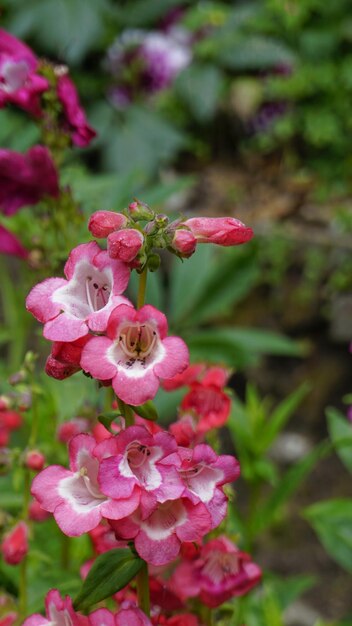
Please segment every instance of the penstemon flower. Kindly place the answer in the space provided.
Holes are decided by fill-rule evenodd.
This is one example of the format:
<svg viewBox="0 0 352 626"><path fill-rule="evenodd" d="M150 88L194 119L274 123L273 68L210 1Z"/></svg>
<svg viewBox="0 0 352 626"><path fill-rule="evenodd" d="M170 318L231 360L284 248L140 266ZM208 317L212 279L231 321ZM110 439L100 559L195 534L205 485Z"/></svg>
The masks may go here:
<svg viewBox="0 0 352 626"><path fill-rule="evenodd" d="M45 599L46 617L44 617L40 614L33 614L24 621L23 626L86 626L90 626L89 618L81 615L73 610L71 597L67 596L63 599L62 599L58 590L54 589L49 591Z"/></svg>
<svg viewBox="0 0 352 626"><path fill-rule="evenodd" d="M1 544L0 549L4 560L7 564L16 565L20 563L25 557L28 551L28 527L26 523L21 521L13 527L5 536Z"/></svg>

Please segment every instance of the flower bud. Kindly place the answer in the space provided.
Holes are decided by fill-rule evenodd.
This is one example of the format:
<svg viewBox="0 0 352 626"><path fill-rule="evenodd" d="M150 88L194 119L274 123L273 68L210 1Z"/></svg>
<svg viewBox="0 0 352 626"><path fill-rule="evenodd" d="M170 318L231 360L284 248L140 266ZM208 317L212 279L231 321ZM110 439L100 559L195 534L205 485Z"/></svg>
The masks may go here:
<svg viewBox="0 0 352 626"><path fill-rule="evenodd" d="M150 220L154 217L154 213L149 206L143 203L138 201L133 201L135 202L130 203L128 207L129 212L132 218L137 221L140 220Z"/></svg>
<svg viewBox="0 0 352 626"><path fill-rule="evenodd" d="M33 499L30 503L29 508L29 519L33 521L39 522L44 521L49 517L50 517L50 513L42 508L37 500Z"/></svg>
<svg viewBox="0 0 352 626"><path fill-rule="evenodd" d="M148 269L152 272L153 272L157 271L160 265L161 261L160 255L155 253L148 256Z"/></svg>
<svg viewBox="0 0 352 626"><path fill-rule="evenodd" d="M111 211L97 211L92 214L89 220L88 228L92 235L97 238L106 238L109 234L126 226L128 220L126 216L120 213L116 213Z"/></svg>
<svg viewBox="0 0 352 626"><path fill-rule="evenodd" d="M144 237L142 233L135 229L125 229L112 233L108 236L108 253L111 258L118 259L126 263L133 261L144 244Z"/></svg>
<svg viewBox="0 0 352 626"><path fill-rule="evenodd" d="M40 451L36 450L32 450L27 452L25 459L25 465L27 468L37 472L41 471L43 469L45 462L45 457Z"/></svg>
<svg viewBox="0 0 352 626"><path fill-rule="evenodd" d="M28 552L28 528L25 522L21 521L6 534L3 540L0 548L5 562L11 565L16 565L21 562Z"/></svg>
<svg viewBox="0 0 352 626"><path fill-rule="evenodd" d="M87 419L81 417L77 417L65 422L58 427L57 432L57 439L63 443L67 443L74 435L88 431L89 427L89 423Z"/></svg>
<svg viewBox="0 0 352 626"><path fill-rule="evenodd" d="M172 248L185 258L190 257L195 251L197 243L197 240L193 234L190 230L180 229L176 230L172 241Z"/></svg>
<svg viewBox="0 0 352 626"><path fill-rule="evenodd" d="M253 233L252 229L244 225L241 221L231 217L208 218L204 217L196 217L185 220L184 225L190 229L196 238L198 243L211 243L224 246L229 246L238 245L247 242L253 237Z"/></svg>

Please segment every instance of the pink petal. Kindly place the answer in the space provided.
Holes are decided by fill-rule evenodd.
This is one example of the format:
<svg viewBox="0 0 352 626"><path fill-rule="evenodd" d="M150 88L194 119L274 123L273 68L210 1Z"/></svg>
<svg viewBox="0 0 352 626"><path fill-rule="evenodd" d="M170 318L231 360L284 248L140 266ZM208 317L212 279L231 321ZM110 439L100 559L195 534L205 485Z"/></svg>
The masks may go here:
<svg viewBox="0 0 352 626"><path fill-rule="evenodd" d="M128 498L121 498L118 500L109 500L102 505L101 510L103 517L114 520L119 520L125 518L133 513L138 508L140 499L140 488L136 486L131 493Z"/></svg>
<svg viewBox="0 0 352 626"><path fill-rule="evenodd" d="M57 317L51 320L47 321L44 327L43 334L44 337L52 341L71 342L81 338L87 335L89 331L87 325L84 320L81 320L66 313L61 313Z"/></svg>
<svg viewBox="0 0 352 626"><path fill-rule="evenodd" d="M149 322L154 323L157 328L160 338L163 339L167 336L168 330L168 325L166 316L156 308L150 305L144 305L138 312L138 320L141 324Z"/></svg>
<svg viewBox="0 0 352 626"><path fill-rule="evenodd" d="M45 626L49 624L49 620L44 617L40 614L34 614L29 617L23 622L22 626Z"/></svg>
<svg viewBox="0 0 352 626"><path fill-rule="evenodd" d="M90 435L84 433L80 433L72 437L69 442L68 449L69 447L70 469L74 472L79 471L82 466L86 466L86 461L91 460L97 464L96 460L93 456L93 451L96 446L96 442L94 438Z"/></svg>
<svg viewBox="0 0 352 626"><path fill-rule="evenodd" d="M185 370L189 364L189 351L185 343L181 338L172 336L164 338L162 344L166 351L166 353L162 361L154 366L154 372L159 377L169 379Z"/></svg>
<svg viewBox="0 0 352 626"><path fill-rule="evenodd" d="M111 268L113 276L113 292L112 292L114 296L119 295L125 291L128 285L129 280L130 276L130 268L124 263L118 260L111 259L108 254L105 250L98 253L94 260L94 264L101 272L107 267Z"/></svg>
<svg viewBox="0 0 352 626"><path fill-rule="evenodd" d="M72 250L66 263L64 269L64 273L68 280L72 279L75 271L75 267L77 263L83 259L87 261L92 264L95 256L102 251L99 246L94 240L90 242L81 244L76 247Z"/></svg>
<svg viewBox="0 0 352 626"><path fill-rule="evenodd" d="M129 376L120 368L112 381L113 388L117 396L126 403L134 406L138 406L155 397L159 387L159 380L152 370L146 371L143 377L133 376L133 370Z"/></svg>
<svg viewBox="0 0 352 626"><path fill-rule="evenodd" d="M113 613L107 609L102 608L97 610L96 610L89 614L89 618L91 626L115 626L115 617Z"/></svg>
<svg viewBox="0 0 352 626"><path fill-rule="evenodd" d="M134 308L123 304L115 308L112 312L110 316L107 329L107 333L108 337L112 339L116 339L118 333L118 329L121 323L130 321L135 322L137 315L137 313Z"/></svg>
<svg viewBox="0 0 352 626"><path fill-rule="evenodd" d="M138 534L135 540L135 548L142 559L156 566L164 565L175 559L178 556L180 548L180 541L173 532L168 538L160 540L152 540L142 529Z"/></svg>
<svg viewBox="0 0 352 626"><path fill-rule="evenodd" d="M205 505L201 503L194 505L190 501L183 498L183 502L188 514L188 518L186 522L176 528L176 533L180 541L200 541L210 530L212 526L212 522L210 514Z"/></svg>
<svg viewBox="0 0 352 626"><path fill-rule="evenodd" d="M49 278L34 286L27 297L26 302L26 309L31 312L40 322L45 323L59 315L61 311L61 304L53 302L52 297L56 290L67 284L67 280L60 278Z"/></svg>
<svg viewBox="0 0 352 626"><path fill-rule="evenodd" d="M35 477L32 483L31 489L31 493L39 502L42 508L52 513L62 500L62 499L58 492L58 484L64 479L72 476L72 472L58 465L54 465L46 468Z"/></svg>
<svg viewBox="0 0 352 626"><path fill-rule="evenodd" d="M109 349L112 345L112 341L106 337L93 337L86 345L83 349L80 363L83 370L91 374L95 378L99 380L110 380L116 375L116 366L110 362L107 355Z"/></svg>

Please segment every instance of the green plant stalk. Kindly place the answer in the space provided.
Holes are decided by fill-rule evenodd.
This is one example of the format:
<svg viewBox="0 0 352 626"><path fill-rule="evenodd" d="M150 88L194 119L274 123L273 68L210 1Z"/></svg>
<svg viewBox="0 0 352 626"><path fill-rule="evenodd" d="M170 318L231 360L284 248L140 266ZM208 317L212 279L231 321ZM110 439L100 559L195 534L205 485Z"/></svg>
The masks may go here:
<svg viewBox="0 0 352 626"><path fill-rule="evenodd" d="M124 416L125 420L125 425L126 427L134 425L134 414L132 408L119 398L117 398L118 406L121 413Z"/></svg>
<svg viewBox="0 0 352 626"><path fill-rule="evenodd" d="M148 565L145 561L142 567L136 577L137 588L138 604L139 608L150 618L150 601L149 582Z"/></svg>
<svg viewBox="0 0 352 626"><path fill-rule="evenodd" d="M138 292L137 299L137 307L138 309L142 307L144 305L145 301L146 288L147 282L147 278L148 270L146 267L140 275Z"/></svg>

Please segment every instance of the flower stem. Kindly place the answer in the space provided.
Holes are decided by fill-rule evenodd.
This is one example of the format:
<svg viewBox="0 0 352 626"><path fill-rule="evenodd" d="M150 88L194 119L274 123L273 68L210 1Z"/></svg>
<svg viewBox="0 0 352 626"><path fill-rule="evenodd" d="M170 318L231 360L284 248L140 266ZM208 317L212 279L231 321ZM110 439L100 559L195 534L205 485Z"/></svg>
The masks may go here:
<svg viewBox="0 0 352 626"><path fill-rule="evenodd" d="M147 270L147 266L140 275L139 282L138 294L137 299L137 307L138 309L142 307L144 305L145 299L146 288L147 280L148 268Z"/></svg>
<svg viewBox="0 0 352 626"><path fill-rule="evenodd" d="M148 565L145 561L136 577L137 587L138 605L140 609L144 611L144 613L150 618L150 603L149 582Z"/></svg>
<svg viewBox="0 0 352 626"><path fill-rule="evenodd" d="M126 427L134 425L134 415L133 411L129 405L128 405L119 398L117 398L118 406L121 413L124 417L125 419L125 423Z"/></svg>

